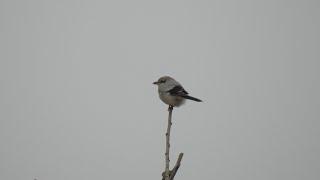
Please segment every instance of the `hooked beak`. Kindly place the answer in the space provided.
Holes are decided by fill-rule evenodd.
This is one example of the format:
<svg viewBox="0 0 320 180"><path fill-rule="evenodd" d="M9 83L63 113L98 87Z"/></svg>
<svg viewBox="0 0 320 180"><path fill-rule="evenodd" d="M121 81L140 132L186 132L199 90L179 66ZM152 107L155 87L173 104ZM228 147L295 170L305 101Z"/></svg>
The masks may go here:
<svg viewBox="0 0 320 180"><path fill-rule="evenodd" d="M152 83L156 85L160 83L157 81Z"/></svg>

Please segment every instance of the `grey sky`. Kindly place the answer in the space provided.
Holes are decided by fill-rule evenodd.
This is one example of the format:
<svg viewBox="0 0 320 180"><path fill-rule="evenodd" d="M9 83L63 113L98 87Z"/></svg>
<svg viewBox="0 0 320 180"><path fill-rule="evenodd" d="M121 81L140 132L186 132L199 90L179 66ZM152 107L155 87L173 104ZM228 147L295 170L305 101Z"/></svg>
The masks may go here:
<svg viewBox="0 0 320 180"><path fill-rule="evenodd" d="M158 99L156 88L151 83L163 75L170 75L183 84L186 90L196 97L203 99L203 103L188 102L185 106L174 110L173 117L171 158L173 164L179 152L185 153L181 168L176 176L177 180L211 179L220 180L302 180L316 180L320 178L320 94L319 66L320 50L320 1L249 0L179 1L132 1L18 0L0 0L0 180L77 180L100 179L160 179L164 166L164 135L167 115L166 106Z"/></svg>

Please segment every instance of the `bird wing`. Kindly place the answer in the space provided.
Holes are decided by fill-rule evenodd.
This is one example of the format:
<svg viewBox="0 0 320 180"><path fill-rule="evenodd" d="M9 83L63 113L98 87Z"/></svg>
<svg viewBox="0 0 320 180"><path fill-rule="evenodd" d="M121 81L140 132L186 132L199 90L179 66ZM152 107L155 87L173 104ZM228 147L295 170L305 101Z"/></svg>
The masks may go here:
<svg viewBox="0 0 320 180"><path fill-rule="evenodd" d="M171 89L166 92L168 92L172 95L179 96L187 95L189 93L180 85L178 85L176 86Z"/></svg>

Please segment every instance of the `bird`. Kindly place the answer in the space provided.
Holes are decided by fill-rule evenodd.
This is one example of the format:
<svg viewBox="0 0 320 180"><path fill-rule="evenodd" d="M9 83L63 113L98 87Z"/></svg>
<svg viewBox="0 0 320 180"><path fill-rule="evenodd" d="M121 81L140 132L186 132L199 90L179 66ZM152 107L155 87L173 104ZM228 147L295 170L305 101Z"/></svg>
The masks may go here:
<svg viewBox="0 0 320 180"><path fill-rule="evenodd" d="M199 99L188 95L188 93L178 81L169 76L164 76L160 78L155 82L152 83L158 86L158 90L159 98L166 104L170 106L168 107L178 107L184 104L186 99L192 100L197 102L201 102L203 101Z"/></svg>

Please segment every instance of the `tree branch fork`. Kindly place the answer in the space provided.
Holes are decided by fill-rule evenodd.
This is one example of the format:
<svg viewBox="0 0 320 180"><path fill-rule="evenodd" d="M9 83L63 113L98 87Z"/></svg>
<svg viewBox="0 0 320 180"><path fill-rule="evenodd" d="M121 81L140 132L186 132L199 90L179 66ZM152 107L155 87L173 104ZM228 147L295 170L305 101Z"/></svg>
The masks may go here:
<svg viewBox="0 0 320 180"><path fill-rule="evenodd" d="M168 111L169 111L168 122L167 130L166 135L166 142L165 159L165 170L162 174L162 180L173 180L181 164L182 159L183 157L183 153L180 153L178 157L175 165L171 171L169 168L170 160L169 156L170 158L169 152L170 154L170 137L172 122L172 116L173 106L169 106Z"/></svg>

